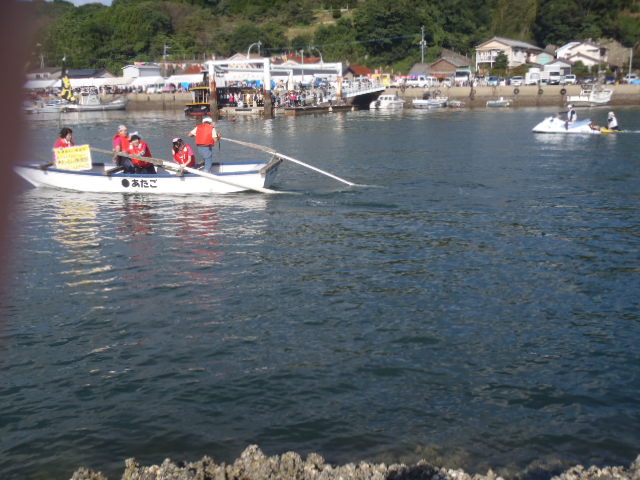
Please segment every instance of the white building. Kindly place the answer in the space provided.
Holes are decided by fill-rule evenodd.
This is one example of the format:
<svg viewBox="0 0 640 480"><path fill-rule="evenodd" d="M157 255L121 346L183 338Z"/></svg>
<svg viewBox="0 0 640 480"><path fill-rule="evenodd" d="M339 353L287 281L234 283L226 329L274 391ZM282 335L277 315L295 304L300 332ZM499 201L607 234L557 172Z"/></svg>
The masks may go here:
<svg viewBox="0 0 640 480"><path fill-rule="evenodd" d="M592 66L607 62L607 49L589 41L574 41L566 44L556 50L556 57L559 59L564 59L573 63L580 61L586 66Z"/></svg>
<svg viewBox="0 0 640 480"><path fill-rule="evenodd" d="M123 72L123 76L128 78L151 77L157 77L161 76L160 66L155 64L134 64L132 65L128 65L122 68Z"/></svg>
<svg viewBox="0 0 640 480"><path fill-rule="evenodd" d="M493 68L495 62L498 56L502 52L508 57L508 67L513 68L528 63L537 63L537 57L545 52L544 50L534 45L525 42L499 37L493 37L493 38L477 46L476 47L476 71L484 71Z"/></svg>

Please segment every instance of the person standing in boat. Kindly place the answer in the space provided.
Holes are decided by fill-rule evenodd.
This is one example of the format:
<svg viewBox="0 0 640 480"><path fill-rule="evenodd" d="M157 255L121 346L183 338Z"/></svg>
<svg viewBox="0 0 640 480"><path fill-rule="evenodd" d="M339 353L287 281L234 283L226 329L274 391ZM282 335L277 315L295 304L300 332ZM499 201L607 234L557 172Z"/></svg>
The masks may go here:
<svg viewBox="0 0 640 480"><path fill-rule="evenodd" d="M53 149L60 148L65 148L75 146L75 144L72 139L73 133L71 128L67 127L63 127L60 132L59 138L54 145Z"/></svg>
<svg viewBox="0 0 640 480"><path fill-rule="evenodd" d="M145 142L141 141L139 134L133 134L130 138L130 142L127 153L144 157L152 157L149 146ZM135 174L155 174L156 172L152 163L139 159L135 158L131 161L135 167Z"/></svg>
<svg viewBox="0 0 640 480"><path fill-rule="evenodd" d="M195 155L190 145L185 143L181 138L174 138L172 141L172 152L174 160L178 163L187 167L194 168L196 167Z"/></svg>
<svg viewBox="0 0 640 480"><path fill-rule="evenodd" d="M610 131L611 130L619 131L619 128L616 116L615 115L612 111L608 113L607 122L607 127Z"/></svg>
<svg viewBox="0 0 640 480"><path fill-rule="evenodd" d="M207 173L211 171L213 160L213 147L216 141L220 139L221 136L216 131L212 118L207 116L203 118L202 123L196 126L188 135L195 138L198 151L203 158L205 164L204 169Z"/></svg>
<svg viewBox="0 0 640 480"><path fill-rule="evenodd" d="M113 148L115 152L127 152L130 145L130 141L127 127L121 124L118 128L118 133L113 138ZM135 168L130 158L116 155L113 158L114 163L123 168L125 173L135 173Z"/></svg>
<svg viewBox="0 0 640 480"><path fill-rule="evenodd" d="M568 105L567 118L567 122L568 124L572 124L576 122L577 120L577 114L575 109L573 105Z"/></svg>

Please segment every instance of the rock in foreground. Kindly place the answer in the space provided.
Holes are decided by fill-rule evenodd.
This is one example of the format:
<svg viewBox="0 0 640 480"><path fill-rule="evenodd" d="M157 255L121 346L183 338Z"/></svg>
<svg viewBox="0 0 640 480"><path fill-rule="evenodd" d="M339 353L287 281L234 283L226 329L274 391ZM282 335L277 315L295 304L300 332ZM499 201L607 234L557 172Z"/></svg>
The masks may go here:
<svg viewBox="0 0 640 480"><path fill-rule="evenodd" d="M333 466L326 464L324 458L317 454L311 453L304 461L299 454L292 452L266 457L257 445L250 445L233 464L217 463L209 457L205 456L200 461L178 465L167 459L160 465L142 466L134 459L128 459L121 480L504 480L490 470L484 475L469 475L463 471L434 466L425 461L421 461L413 465L396 464L390 465L365 463ZM571 468L550 480L640 480L640 455L628 468L617 466L600 468L593 466L587 469L580 465ZM70 480L110 480L101 473L92 471L83 467L74 472Z"/></svg>

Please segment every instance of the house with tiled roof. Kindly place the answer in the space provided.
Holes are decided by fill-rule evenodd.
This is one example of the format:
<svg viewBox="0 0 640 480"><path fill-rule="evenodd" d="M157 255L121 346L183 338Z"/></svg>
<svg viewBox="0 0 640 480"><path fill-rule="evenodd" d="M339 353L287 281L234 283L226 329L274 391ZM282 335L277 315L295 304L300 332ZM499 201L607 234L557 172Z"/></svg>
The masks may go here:
<svg viewBox="0 0 640 480"><path fill-rule="evenodd" d="M493 67L498 56L502 52L508 57L508 67L513 68L528 63L537 63L537 57L545 51L541 48L523 41L515 40L502 37L493 37L493 38L476 46L476 61L475 63L476 71L485 71L489 70Z"/></svg>

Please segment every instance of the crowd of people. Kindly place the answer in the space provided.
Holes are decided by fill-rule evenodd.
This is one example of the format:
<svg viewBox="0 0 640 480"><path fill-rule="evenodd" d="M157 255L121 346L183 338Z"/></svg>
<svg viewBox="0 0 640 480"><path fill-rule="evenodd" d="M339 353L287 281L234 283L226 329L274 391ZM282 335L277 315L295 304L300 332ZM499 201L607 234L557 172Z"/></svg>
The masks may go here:
<svg viewBox="0 0 640 480"><path fill-rule="evenodd" d="M157 174L153 161L146 161L145 158L154 159L149 146L143 139L138 132L129 133L126 125L120 125L112 140L114 154L113 160L117 168L128 174ZM217 131L211 117L204 117L201 123L191 130L187 136L195 138L196 146L202 160L203 167L205 172L211 172L214 156L213 146L222 138ZM194 168L200 168L196 156L191 146L181 138L177 137L172 139L171 152L173 158L176 163L185 167ZM57 140L54 145L53 149L66 148L74 146L72 129L68 127L63 127Z"/></svg>

